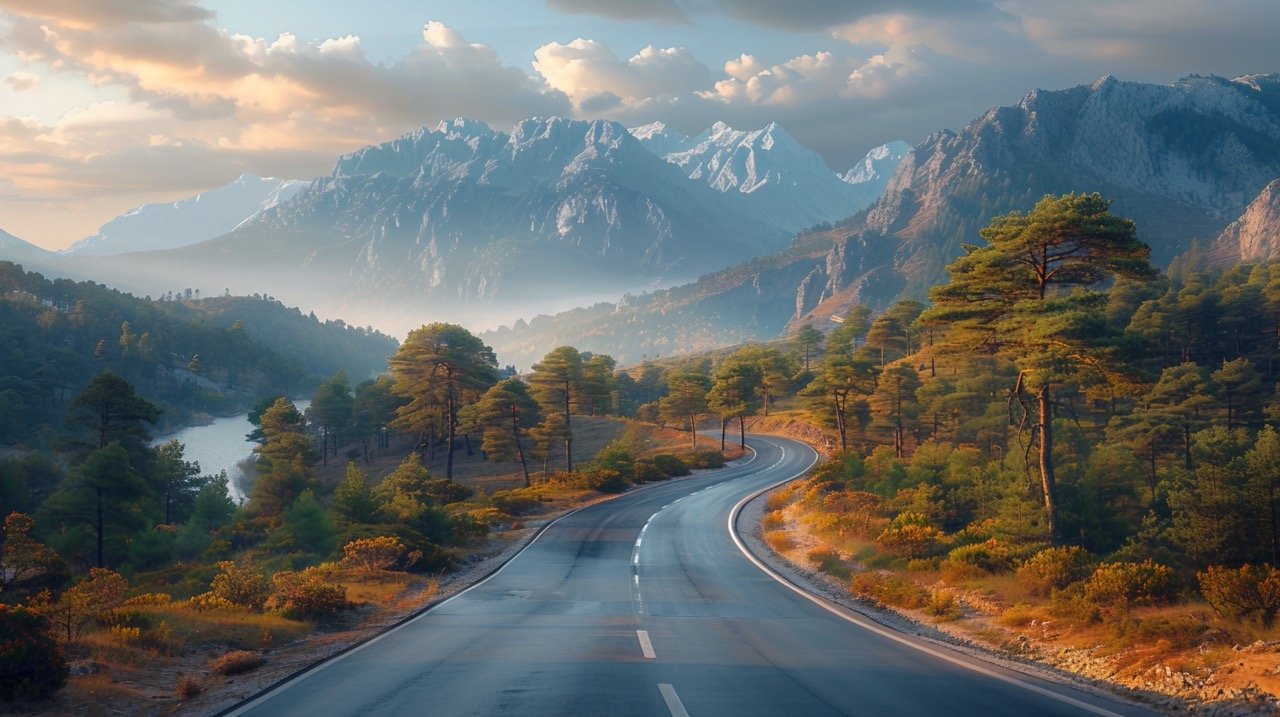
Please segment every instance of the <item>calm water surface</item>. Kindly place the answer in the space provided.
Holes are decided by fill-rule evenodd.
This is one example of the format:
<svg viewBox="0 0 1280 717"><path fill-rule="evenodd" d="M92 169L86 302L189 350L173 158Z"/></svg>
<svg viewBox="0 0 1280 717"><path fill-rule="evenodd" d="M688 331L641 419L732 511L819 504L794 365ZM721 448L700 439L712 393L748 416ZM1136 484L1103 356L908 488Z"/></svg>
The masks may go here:
<svg viewBox="0 0 1280 717"><path fill-rule="evenodd" d="M189 427L156 439L157 444L176 439L184 444L186 460L199 463L202 474L213 475L225 470L229 479L229 491L233 500L239 503L245 500L248 486L244 485L245 476L237 464L250 457L256 444L247 440L246 436L253 428L245 413L236 416L219 418L207 425ZM301 412L310 405L310 400L295 400L295 404Z"/></svg>

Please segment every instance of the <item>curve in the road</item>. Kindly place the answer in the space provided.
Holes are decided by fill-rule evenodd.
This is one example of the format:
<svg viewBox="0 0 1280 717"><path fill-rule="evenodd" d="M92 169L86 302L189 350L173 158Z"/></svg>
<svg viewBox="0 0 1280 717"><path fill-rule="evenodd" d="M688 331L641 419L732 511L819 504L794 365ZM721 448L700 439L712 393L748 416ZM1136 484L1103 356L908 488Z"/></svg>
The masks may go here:
<svg viewBox="0 0 1280 717"><path fill-rule="evenodd" d="M878 626L816 599L767 570L742 547L731 522L744 498L804 473L816 458L809 446L782 438L752 437L753 458L722 469L652 486L560 517L495 574L406 623L279 686L230 712L236 715L664 715L860 715L915 714L984 715L1151 714L1142 708L1024 675Z"/></svg>

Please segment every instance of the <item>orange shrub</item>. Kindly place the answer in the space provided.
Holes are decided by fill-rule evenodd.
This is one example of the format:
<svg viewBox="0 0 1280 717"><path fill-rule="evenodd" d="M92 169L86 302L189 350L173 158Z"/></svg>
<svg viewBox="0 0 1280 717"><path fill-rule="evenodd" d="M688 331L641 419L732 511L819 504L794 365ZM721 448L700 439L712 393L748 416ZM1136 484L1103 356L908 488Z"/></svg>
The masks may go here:
<svg viewBox="0 0 1280 717"><path fill-rule="evenodd" d="M1197 574L1201 594L1219 614L1232 617L1246 617L1256 614L1263 626L1271 628L1280 609L1280 571L1269 565L1245 565L1237 569L1210 566L1206 571Z"/></svg>
<svg viewBox="0 0 1280 717"><path fill-rule="evenodd" d="M368 571L388 569L400 562L406 552L406 547L398 538L391 536L381 536L373 538L362 538L347 543L343 548L344 556L342 563L344 567Z"/></svg>

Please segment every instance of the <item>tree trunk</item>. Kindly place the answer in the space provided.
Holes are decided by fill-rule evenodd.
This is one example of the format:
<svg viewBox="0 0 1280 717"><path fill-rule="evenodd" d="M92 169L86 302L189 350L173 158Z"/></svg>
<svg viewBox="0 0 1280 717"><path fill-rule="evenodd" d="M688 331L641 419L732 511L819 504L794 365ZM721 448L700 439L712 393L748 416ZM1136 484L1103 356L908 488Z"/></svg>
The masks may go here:
<svg viewBox="0 0 1280 717"><path fill-rule="evenodd" d="M900 420L895 423L895 430L894 434L895 442L895 457L901 459L904 453L904 430Z"/></svg>
<svg viewBox="0 0 1280 717"><path fill-rule="evenodd" d="M566 433L565 439L566 461L566 471L571 473L573 471L572 456L572 436L570 406L570 393L568 385L566 381L564 405L565 429Z"/></svg>
<svg viewBox="0 0 1280 717"><path fill-rule="evenodd" d="M103 521L102 488L96 488L96 522L95 526L97 567L101 568L105 567L104 556L104 528Z"/></svg>
<svg viewBox="0 0 1280 717"><path fill-rule="evenodd" d="M767 418L769 407L769 391L767 382L762 384L763 400L763 416Z"/></svg>
<svg viewBox="0 0 1280 717"><path fill-rule="evenodd" d="M1184 466L1189 472L1193 469L1191 428L1189 421L1184 421L1183 426Z"/></svg>
<svg viewBox="0 0 1280 717"><path fill-rule="evenodd" d="M694 413L689 413L689 422L692 444L692 450L696 451L697 445L697 435L695 417Z"/></svg>
<svg viewBox="0 0 1280 717"><path fill-rule="evenodd" d="M738 418L739 418L740 430L740 448L745 450L745 419L744 415L740 414Z"/></svg>
<svg viewBox="0 0 1280 717"><path fill-rule="evenodd" d="M525 487L530 487L531 483L527 464L520 438L519 421L518 411L514 402L511 406L511 413L513 432L513 437L516 447L518 459L521 465L524 478Z"/></svg>
<svg viewBox="0 0 1280 717"><path fill-rule="evenodd" d="M1052 417L1050 387L1047 381L1037 392L1040 424L1039 428L1040 436L1039 457L1040 469L1047 520L1051 543L1057 546L1058 540L1056 521L1056 487L1052 451Z"/></svg>
<svg viewBox="0 0 1280 717"><path fill-rule="evenodd" d="M449 482L453 480L453 470L455 449L454 442L456 426L456 415L454 405L454 398L451 394L447 400L447 449L446 472L446 478Z"/></svg>
<svg viewBox="0 0 1280 717"><path fill-rule="evenodd" d="M721 452L725 452L726 433L726 429L729 418L721 417L721 443L720 441L721 449L720 447Z"/></svg>

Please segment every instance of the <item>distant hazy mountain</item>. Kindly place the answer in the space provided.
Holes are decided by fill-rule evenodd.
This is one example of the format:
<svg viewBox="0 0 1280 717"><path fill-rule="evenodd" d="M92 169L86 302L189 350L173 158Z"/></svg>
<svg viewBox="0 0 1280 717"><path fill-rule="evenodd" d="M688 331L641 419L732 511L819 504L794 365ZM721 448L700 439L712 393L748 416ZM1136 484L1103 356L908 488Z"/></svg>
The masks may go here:
<svg viewBox="0 0 1280 717"><path fill-rule="evenodd" d="M677 335L698 337L699 347L774 336L804 321L830 327L829 315L844 313L855 302L881 307L902 296L924 298L929 287L945 280L945 267L994 215L1030 208L1043 194L1098 191L1116 200L1112 211L1136 220L1139 236L1153 247L1153 260L1162 266L1197 239L1207 246L1280 173L1280 75L1230 79L1192 76L1169 85L1122 82L1108 76L1095 83L1057 91L1035 90L1016 105L992 109L957 133L945 131L929 136L906 156L891 178L883 196L866 211L822 235L829 244L820 250L816 239L803 247L717 272L691 285L595 308L593 317L571 313L542 319L486 335L505 360L516 360L526 348L545 344L538 335L554 335L570 324L599 351L613 351L628 361L649 350L635 340L638 325L650 336ZM679 297L680 311L671 310L672 297Z"/></svg>
<svg viewBox="0 0 1280 717"><path fill-rule="evenodd" d="M862 164L868 168L867 175L847 178L835 173L820 156L801 145L774 122L756 131L740 131L718 122L697 137L684 137L659 122L634 128L630 131L651 151L680 167L689 178L705 183L719 192L749 195L753 211L761 220L790 233L822 223L834 222L849 217L865 208L878 197L894 167L909 147L899 142L872 150Z"/></svg>
<svg viewBox="0 0 1280 717"><path fill-rule="evenodd" d="M261 290L364 323L415 327L425 317L474 322L521 315L541 307L560 309L609 296L692 280L701 274L784 247L790 235L762 220L746 195L721 193L685 177L678 167L654 155L618 123L551 118L521 121L507 134L468 119L448 122L339 158L330 176L316 180L290 200L257 213L225 236L181 249L120 257L98 264L106 277L152 292L192 285L221 293L223 286L237 293Z"/></svg>
<svg viewBox="0 0 1280 717"><path fill-rule="evenodd" d="M54 258L54 254L0 229L0 260L5 260L24 265L24 267L40 270L50 261Z"/></svg>
<svg viewBox="0 0 1280 717"><path fill-rule="evenodd" d="M307 186L305 181L262 178L249 174L244 174L229 184L173 203L145 205L121 215L104 224L96 233L77 242L62 253L96 256L188 246L229 232L253 215L290 198Z"/></svg>
<svg viewBox="0 0 1280 717"><path fill-rule="evenodd" d="M1249 205L1238 219L1229 225L1218 237L1211 246L1208 253L1216 264L1228 265L1240 262L1263 262L1280 260L1280 178L1268 184Z"/></svg>

